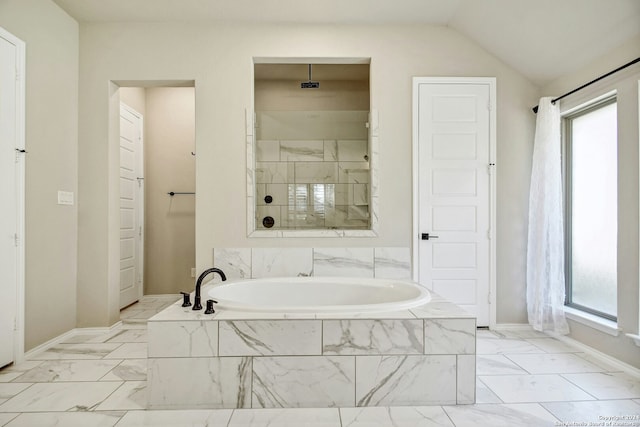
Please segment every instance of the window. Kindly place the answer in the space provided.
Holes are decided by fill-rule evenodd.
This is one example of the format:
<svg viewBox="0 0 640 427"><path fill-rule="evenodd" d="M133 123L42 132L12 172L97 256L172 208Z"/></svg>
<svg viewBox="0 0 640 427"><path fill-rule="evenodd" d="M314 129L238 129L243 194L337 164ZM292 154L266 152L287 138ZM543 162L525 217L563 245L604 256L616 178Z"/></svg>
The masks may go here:
<svg viewBox="0 0 640 427"><path fill-rule="evenodd" d="M564 149L565 166L564 171L565 184L566 278L566 305L612 320L617 320L617 106L615 96L599 102L564 117L565 144Z"/></svg>

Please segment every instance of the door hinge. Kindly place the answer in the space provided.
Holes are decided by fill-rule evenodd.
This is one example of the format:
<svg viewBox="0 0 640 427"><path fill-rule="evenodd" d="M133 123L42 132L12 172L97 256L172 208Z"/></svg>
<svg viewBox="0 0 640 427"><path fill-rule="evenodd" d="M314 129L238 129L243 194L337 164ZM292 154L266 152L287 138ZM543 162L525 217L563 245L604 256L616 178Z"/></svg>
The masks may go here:
<svg viewBox="0 0 640 427"><path fill-rule="evenodd" d="M14 241L15 247L18 247L19 245L19 237L17 233L15 233L14 236Z"/></svg>
<svg viewBox="0 0 640 427"><path fill-rule="evenodd" d="M487 237L490 241L492 238L492 231L491 229L487 229Z"/></svg>
<svg viewBox="0 0 640 427"><path fill-rule="evenodd" d="M15 77L16 81L20 81L21 77L20 71L17 67L15 70Z"/></svg>
<svg viewBox="0 0 640 427"><path fill-rule="evenodd" d="M488 292L487 297L487 302L490 306L491 304L491 292Z"/></svg>
<svg viewBox="0 0 640 427"><path fill-rule="evenodd" d="M19 163L21 156L19 155L23 154L25 154L28 152L24 149L19 148L15 148L15 163Z"/></svg>
<svg viewBox="0 0 640 427"><path fill-rule="evenodd" d="M487 108L490 112L492 109L491 101L488 101L487 104Z"/></svg>
<svg viewBox="0 0 640 427"><path fill-rule="evenodd" d="M142 238L142 228L143 227L139 226L139 237Z"/></svg>

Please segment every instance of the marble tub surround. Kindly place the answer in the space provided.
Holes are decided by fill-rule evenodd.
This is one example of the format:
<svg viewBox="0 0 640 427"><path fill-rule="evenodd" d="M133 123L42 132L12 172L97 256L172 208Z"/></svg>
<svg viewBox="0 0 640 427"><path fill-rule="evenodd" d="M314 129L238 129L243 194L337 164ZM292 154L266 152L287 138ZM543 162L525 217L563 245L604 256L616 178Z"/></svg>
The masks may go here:
<svg viewBox="0 0 640 427"><path fill-rule="evenodd" d="M149 409L343 407L471 404L475 402L475 317L436 296L432 302L417 308L388 313L339 314L301 313L246 313L221 309L213 315L206 315L181 307L178 302L149 320L149 370L148 387ZM208 343L195 345L195 340ZM188 398L180 397L188 390ZM210 353L202 355L203 347Z"/></svg>
<svg viewBox="0 0 640 427"><path fill-rule="evenodd" d="M297 247L295 248L214 248L213 253L213 264L222 269L230 280L256 278L298 276L344 276L367 277L391 279L411 279L411 253L409 247L368 247L346 248L325 247L321 248Z"/></svg>
<svg viewBox="0 0 640 427"><path fill-rule="evenodd" d="M324 322L323 333L323 354L351 355L378 354L423 354L424 345L422 321L417 319L409 319L399 320L392 319L388 320L328 320Z"/></svg>
<svg viewBox="0 0 640 427"><path fill-rule="evenodd" d="M510 426L527 427L555 426L563 423L598 423L600 416L640 415L640 378L620 372L620 368L583 353L583 349L571 346L541 333L529 330L489 331L480 329L477 334L478 352L477 363L478 369L476 405L397 406L383 407L212 409L184 410L144 410L146 403L140 400L146 375L147 359L126 359L104 376L101 360L83 360L81 354L77 355L80 369L52 378L41 366L63 373L70 360L28 360L18 365L0 369L0 426L7 427L72 427L101 426L105 427L162 426L256 427L277 426L342 427ZM86 344L106 342L115 336L124 341L139 342L140 338L126 333L134 325L137 332L146 330L146 323L124 323L108 332L79 332L65 341L69 343ZM111 394L102 393L93 403L86 401L98 391L78 386L93 382L108 382L121 385ZM563 397L562 401L551 401L544 384L555 384L552 380L566 377L567 381L554 382L559 389L554 392L553 398ZM532 390L519 386L526 379L541 383L539 392L532 396ZM522 357L522 350L530 350L524 353L542 359L544 372L556 372L539 374L542 366ZM579 397L575 392L575 385L597 400L570 400ZM49 393L41 393L42 388L31 388L38 381L49 381ZM576 357L589 362L580 364L584 372L574 373ZM459 355L458 364L477 357L470 355ZM506 381L494 383L489 378L506 376ZM96 368L90 376L86 367L95 363ZM528 403L509 403L526 399ZM80 410L87 403L95 405ZM33 404L20 406L25 400ZM524 365L519 367L513 360Z"/></svg>
<svg viewBox="0 0 640 427"><path fill-rule="evenodd" d="M314 268L314 274L318 276L364 277L373 277L375 269L374 266L374 248L316 248L313 250Z"/></svg>

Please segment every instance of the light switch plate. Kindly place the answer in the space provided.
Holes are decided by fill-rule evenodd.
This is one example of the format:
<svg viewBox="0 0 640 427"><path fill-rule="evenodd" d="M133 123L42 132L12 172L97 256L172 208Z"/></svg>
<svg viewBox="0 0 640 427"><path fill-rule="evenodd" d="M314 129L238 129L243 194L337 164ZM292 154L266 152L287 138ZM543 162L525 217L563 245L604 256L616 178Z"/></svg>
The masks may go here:
<svg viewBox="0 0 640 427"><path fill-rule="evenodd" d="M58 191L58 204L61 205L74 205L74 194L73 192L63 191Z"/></svg>

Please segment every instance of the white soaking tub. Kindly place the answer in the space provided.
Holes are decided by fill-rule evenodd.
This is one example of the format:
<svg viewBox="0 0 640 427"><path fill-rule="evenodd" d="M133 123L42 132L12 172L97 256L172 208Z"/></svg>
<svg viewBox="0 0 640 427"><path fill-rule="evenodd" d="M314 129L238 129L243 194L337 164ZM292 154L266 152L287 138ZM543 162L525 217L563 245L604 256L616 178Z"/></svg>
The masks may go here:
<svg viewBox="0 0 640 427"><path fill-rule="evenodd" d="M397 311L417 307L428 303L431 298L428 290L413 282L391 279L353 278L343 277L283 277L238 281L214 286L208 293L209 297L218 301L218 308L230 310L258 312L307 313L353 313Z"/></svg>

